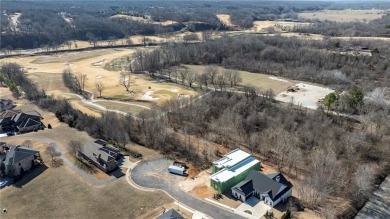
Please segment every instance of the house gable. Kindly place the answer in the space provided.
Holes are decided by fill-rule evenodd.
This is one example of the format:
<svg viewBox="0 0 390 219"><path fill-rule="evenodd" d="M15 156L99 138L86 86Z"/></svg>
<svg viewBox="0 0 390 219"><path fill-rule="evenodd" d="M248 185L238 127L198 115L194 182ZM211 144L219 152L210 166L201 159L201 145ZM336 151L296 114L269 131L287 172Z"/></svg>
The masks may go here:
<svg viewBox="0 0 390 219"><path fill-rule="evenodd" d="M277 173L271 174L266 175L260 172L252 170L248 175L245 180L238 184L231 189L235 192L247 196L246 194L254 193L256 197L257 196L267 201L268 204L272 205L281 197L288 192L289 192L292 187L292 185L281 173Z"/></svg>

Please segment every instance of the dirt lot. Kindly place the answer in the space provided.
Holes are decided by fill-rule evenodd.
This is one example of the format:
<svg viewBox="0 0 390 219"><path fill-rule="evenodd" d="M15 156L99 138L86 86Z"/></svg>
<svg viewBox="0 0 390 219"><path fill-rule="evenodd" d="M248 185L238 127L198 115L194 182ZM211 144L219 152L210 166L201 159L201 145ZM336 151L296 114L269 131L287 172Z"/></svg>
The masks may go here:
<svg viewBox="0 0 390 219"><path fill-rule="evenodd" d="M111 184L104 186L94 186L87 183L65 165L59 168L49 168L45 170L33 179L28 179L28 175L14 186L4 188L0 190L1 201L1 207L7 208L8 214L2 214L1 218L109 218L113 217L120 218L133 218L147 213L158 207L173 201L165 193L159 192L148 192L136 190L128 184L124 178Z"/></svg>
<svg viewBox="0 0 390 219"><path fill-rule="evenodd" d="M384 15L385 15L385 11L383 10L374 10L376 9L368 10L355 10L347 9L345 10L326 10L314 12L310 12L298 13L298 16L305 19L318 19L322 21L325 20L335 21L340 22L363 21L369 21L380 18Z"/></svg>
<svg viewBox="0 0 390 219"><path fill-rule="evenodd" d="M325 96L330 93L335 91L332 89L315 85L303 83L299 83L295 85L300 89L298 91L292 92L284 91L278 94L275 99L282 102L286 102L287 103L292 101L295 105L301 105L308 108L313 109L317 109L318 107L318 100L325 97Z"/></svg>

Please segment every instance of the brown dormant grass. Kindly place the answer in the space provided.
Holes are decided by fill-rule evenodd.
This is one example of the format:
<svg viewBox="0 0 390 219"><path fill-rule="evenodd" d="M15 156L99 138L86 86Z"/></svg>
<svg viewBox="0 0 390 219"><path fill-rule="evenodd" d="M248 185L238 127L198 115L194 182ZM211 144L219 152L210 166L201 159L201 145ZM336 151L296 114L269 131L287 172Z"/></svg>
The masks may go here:
<svg viewBox="0 0 390 219"><path fill-rule="evenodd" d="M8 208L8 213L1 217L8 218L113 218L134 218L172 201L168 196L161 192L147 192L137 190L129 185L124 178L111 184L103 186L95 186L88 183L65 165L59 168L50 168L45 171L20 188L11 186L2 189L0 192L2 207Z"/></svg>
<svg viewBox="0 0 390 219"><path fill-rule="evenodd" d="M228 14L218 14L216 15L219 20L226 26L231 27L236 26L231 22L230 15Z"/></svg>
<svg viewBox="0 0 390 219"><path fill-rule="evenodd" d="M291 86L295 84L293 80L286 80L287 82L279 80L271 79L271 77L273 76L259 73L253 73L245 71L239 71L240 74L243 80L241 84L242 85L246 85L253 86L263 91L270 89L272 89L276 95L277 94L286 90L288 86ZM198 73L203 73L206 67L207 66L191 65L184 65L184 66L189 68L195 72ZM219 72L223 72L224 68L218 66ZM281 79L284 80L286 79Z"/></svg>
<svg viewBox="0 0 390 219"><path fill-rule="evenodd" d="M344 10L326 10L314 12L307 12L299 13L298 16L305 19L313 19L311 20L317 19L322 20L320 21L327 20L340 22L361 21L365 21L363 20L369 21L380 18L384 15L385 15L385 11L383 10L353 10L348 9Z"/></svg>

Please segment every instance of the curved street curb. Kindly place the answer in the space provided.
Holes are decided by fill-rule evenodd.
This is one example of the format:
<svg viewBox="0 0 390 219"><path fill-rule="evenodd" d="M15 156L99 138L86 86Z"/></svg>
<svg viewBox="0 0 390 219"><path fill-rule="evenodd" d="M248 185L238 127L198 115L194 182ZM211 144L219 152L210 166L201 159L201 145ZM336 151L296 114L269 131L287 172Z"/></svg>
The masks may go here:
<svg viewBox="0 0 390 219"><path fill-rule="evenodd" d="M131 173L132 169L130 168L126 171L126 175L125 176L128 183L135 188L143 191L152 192L161 191L168 195L171 198L179 205L184 206L184 207L189 209L194 212L198 211L180 202L172 196L166 191L162 189L150 188L143 187L135 183L131 178ZM209 219L213 218L202 212L201 212L206 218L211 218ZM139 161L135 163L137 164L144 161ZM155 159L151 159L151 160L160 159L158 158L153 158Z"/></svg>

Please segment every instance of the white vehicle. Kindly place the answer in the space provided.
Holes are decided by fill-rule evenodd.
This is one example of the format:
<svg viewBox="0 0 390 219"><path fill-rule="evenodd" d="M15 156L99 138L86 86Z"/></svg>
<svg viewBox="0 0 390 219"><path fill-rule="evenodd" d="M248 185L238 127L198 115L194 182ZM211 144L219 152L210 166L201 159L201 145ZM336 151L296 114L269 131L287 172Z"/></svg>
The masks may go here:
<svg viewBox="0 0 390 219"><path fill-rule="evenodd" d="M186 176L185 169L186 168L178 166L172 165L171 164L168 168L168 172L171 173L180 175L185 176Z"/></svg>

